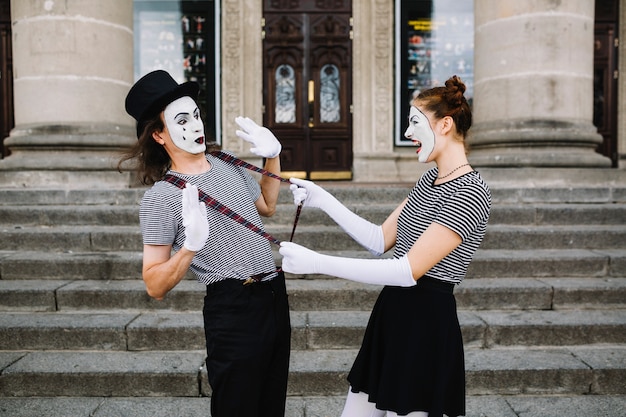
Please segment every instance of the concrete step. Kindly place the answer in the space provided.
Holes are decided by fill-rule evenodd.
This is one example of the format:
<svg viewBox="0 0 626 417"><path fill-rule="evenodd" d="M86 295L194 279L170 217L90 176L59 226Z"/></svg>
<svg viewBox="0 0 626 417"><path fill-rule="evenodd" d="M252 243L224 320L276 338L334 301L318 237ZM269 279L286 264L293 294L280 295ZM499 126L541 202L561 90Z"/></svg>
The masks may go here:
<svg viewBox="0 0 626 417"><path fill-rule="evenodd" d="M60 226L5 226L0 229L0 250L41 250L61 252L114 251L141 251L143 246L139 226L72 225ZM496 225L488 226L486 235L481 245L481 249L613 249L623 249L626 241L626 224L618 225L574 225L556 226ZM331 251L362 249L360 245L354 241L336 225L330 224L325 226L317 225L299 225L293 241L305 244L309 247ZM268 227L264 229L281 241L289 240L292 230L292 225Z"/></svg>
<svg viewBox="0 0 626 417"><path fill-rule="evenodd" d="M500 277L583 277L626 276L626 251L622 249L589 250L579 249L510 250L501 250L493 249L487 250L479 249L468 269L467 277L495 278Z"/></svg>
<svg viewBox="0 0 626 417"><path fill-rule="evenodd" d="M530 225L567 225L578 224L582 225L603 224L622 225L626 223L626 203L598 204L572 203L562 204L527 203L529 204L494 204L491 211L490 225L505 224ZM137 225L139 221L139 204L128 205L110 204L86 205L38 205L30 207L26 210L23 205L0 205L0 224L11 226L19 225L23 226L84 225ZM349 208L361 216L380 225L400 202L391 202L375 201L370 204L350 204ZM287 203L278 205L276 214L269 218L264 218L264 222L267 226L292 224L295 216L295 205ZM303 225L332 223L328 216L319 209L305 208L299 221Z"/></svg>
<svg viewBox="0 0 626 417"><path fill-rule="evenodd" d="M500 225L496 224L488 226L486 235L480 247L483 250L495 249L504 250L573 249L624 249L626 240L626 223L618 225L516 225ZM335 225L322 226L318 224L312 226L298 225L293 241L317 250L334 251L345 251L364 250L361 246L350 238L345 232ZM288 240L292 231L292 227L277 226L265 229L281 240Z"/></svg>
<svg viewBox="0 0 626 417"><path fill-rule="evenodd" d="M489 227L480 248L487 249L567 249L571 248L582 249L602 249L623 248L626 241L626 224L620 225L605 225L543 226L496 225Z"/></svg>
<svg viewBox="0 0 626 417"><path fill-rule="evenodd" d="M63 397L44 398L6 397L0 399L0 417L30 417L53 416L92 417L146 417L205 416L209 417L210 398L206 397L193 398L187 397ZM468 396L466 402L466 417L549 417L582 416L623 417L626 406L626 395L547 395L501 396ZM335 417L341 414L345 401L345 395L339 396L319 396L287 397L285 417Z"/></svg>
<svg viewBox="0 0 626 417"><path fill-rule="evenodd" d="M139 225L139 205L117 205L101 204L99 205L39 205L26 208L22 206L0 206L0 224L17 226L36 225L42 226L62 225Z"/></svg>
<svg viewBox="0 0 626 417"><path fill-rule="evenodd" d="M205 354L203 350L124 352L120 351L6 351L0 352L0 396L19 397L62 397L66 396L95 397L195 397L210 394L204 364ZM564 346L555 348L537 347L524 347L481 349L468 348L465 355L467 395L540 395L544 394L575 395L591 394L602 395L626 395L626 349L621 345L592 345L588 346ZM292 351L288 392L289 396L344 396L348 388L346 378L357 351L345 349L331 350Z"/></svg>
<svg viewBox="0 0 626 417"><path fill-rule="evenodd" d="M517 249L489 249L479 248L467 272L467 278L557 277L626 277L626 248L616 249ZM134 250L121 248L109 251L76 251L68 249L62 252L50 251L43 247L35 250L31 249L0 250L0 277L5 280L30 279L110 280L129 279L140 279L142 254L138 248ZM373 258L366 250L340 250L330 251L322 246L314 246L297 234L294 241L326 254L357 258ZM277 265L281 265L281 257L275 245L273 249ZM392 257L392 253L386 253L384 258ZM298 278L307 276L293 275ZM45 246L43 241L38 245Z"/></svg>
<svg viewBox="0 0 626 417"><path fill-rule="evenodd" d="M121 190L0 190L0 416L81 415L109 416L128 415L207 415L210 392L203 363L205 351L201 312L204 290L190 275L160 302L148 298L141 277L141 238L138 225L138 206L145 188ZM626 401L626 186L621 182L573 185L571 181L553 180L550 186L499 180L492 185L493 207L487 236L469 270L467 279L455 290L466 349L468 416L623 415ZM293 345L287 416L298 417L339 415L347 388L346 375L352 363L372 307L380 288L322 276L287 275L293 328ZM406 196L414 184L361 184L332 182L322 185L349 207L372 222L381 223ZM371 257L353 242L320 210L304 209L294 241L338 256ZM281 189L277 215L266 220L267 230L282 240L288 239L295 212L287 186Z"/></svg>
<svg viewBox="0 0 626 417"><path fill-rule="evenodd" d="M490 215L489 226L510 224L515 225L622 225L626 223L626 203L598 204L576 203L529 203L523 204L493 203ZM376 224L382 224L401 201L388 203L388 202L375 201L368 204L350 204L346 206L362 217ZM295 205L278 205L275 216L262 219L268 228L277 225L293 224L295 213ZM300 216L298 225L321 225L334 224L333 220L320 209L310 208L304 208Z"/></svg>
<svg viewBox="0 0 626 417"><path fill-rule="evenodd" d="M101 311L131 310L136 311L200 311L203 305L204 287L193 279L183 280L161 301L153 300L146 294L144 282L140 279L124 280L4 280L0 281L0 311L6 312ZM505 310L509 311L526 310L586 310L621 309L626 308L626 277L580 278L540 278L521 277L517 278L467 278L454 290L459 310ZM370 311L380 290L379 286L367 285L339 279L287 279L287 286L291 311Z"/></svg>
<svg viewBox="0 0 626 417"><path fill-rule="evenodd" d="M559 174L568 176L537 181L526 181L516 178L513 172L511 177L487 179L494 203L560 203L564 202L577 203L609 203L626 201L626 186L623 181L624 174L615 172L621 176L615 180L591 180L570 178L573 173ZM0 188L0 205L83 205L106 204L119 205L139 203L147 188L140 187L125 189L72 189ZM384 201L400 203L408 194L416 182L391 183L318 182L321 186L345 204L368 203L375 201ZM282 184L278 202L284 204L292 202L293 198L286 184Z"/></svg>
<svg viewBox="0 0 626 417"><path fill-rule="evenodd" d="M0 317L0 332L4 335L0 342L0 350L83 350L140 351L201 349L205 347L203 322L200 310L193 312L140 312L126 311L100 312L93 310L86 312L24 313L3 313ZM605 310L519 311L459 311L459 319L463 333L465 346L487 347L502 346L551 346L626 343L626 309ZM359 347L370 315L369 311L291 311L293 350L326 349L355 349Z"/></svg>
<svg viewBox="0 0 626 417"><path fill-rule="evenodd" d="M14 206L33 207L53 205L67 205L71 206L84 205L138 205L144 194L147 188L109 189L59 189L43 188L39 189L35 188L0 188L0 204L4 206Z"/></svg>

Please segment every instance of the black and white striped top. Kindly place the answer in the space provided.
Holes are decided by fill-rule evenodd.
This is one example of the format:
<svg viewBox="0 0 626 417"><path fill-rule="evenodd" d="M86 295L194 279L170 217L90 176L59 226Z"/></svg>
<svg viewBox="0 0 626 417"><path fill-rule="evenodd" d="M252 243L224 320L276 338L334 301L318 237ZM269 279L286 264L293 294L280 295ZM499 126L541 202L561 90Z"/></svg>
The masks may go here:
<svg viewBox="0 0 626 417"><path fill-rule="evenodd" d="M463 279L474 254L484 238L491 208L491 194L489 188L478 172L474 171L439 185L434 185L439 170L435 167L423 174L409 195L407 203L399 216L396 245L393 257L398 258L406 254L415 242L432 222L436 222L456 232L462 239L462 243L425 274L430 277L453 283L460 283Z"/></svg>
<svg viewBox="0 0 626 417"><path fill-rule="evenodd" d="M269 241L237 222L207 206L207 214L209 221L209 237L204 247L196 253L190 268L200 283L208 284L230 278L245 280L252 275L274 271L276 267ZM167 173L178 176L195 185L209 195L262 229L263 225L255 204L261 193L259 184L245 169L225 162L211 155L206 155L212 169L202 174L196 175L186 175L171 171ZM140 223L144 244L153 245L172 245L174 251L178 251L184 243L185 237L182 222L182 190L170 183L163 181L158 181L145 193L140 206ZM276 277L275 273L263 279L268 280Z"/></svg>

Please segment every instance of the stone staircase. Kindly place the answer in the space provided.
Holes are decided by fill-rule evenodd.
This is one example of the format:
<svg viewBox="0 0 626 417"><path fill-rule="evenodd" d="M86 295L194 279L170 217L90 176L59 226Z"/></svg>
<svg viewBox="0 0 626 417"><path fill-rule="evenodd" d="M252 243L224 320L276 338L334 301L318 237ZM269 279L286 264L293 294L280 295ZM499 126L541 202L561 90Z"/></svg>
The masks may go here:
<svg viewBox="0 0 626 417"><path fill-rule="evenodd" d="M138 205L144 189L106 190L71 189L41 190L0 188L0 417L47 416L209 416L210 393L204 366L204 341L201 312L204 288L189 276L161 302L148 298L141 280L141 237L138 225ZM505 178L493 178L492 189L494 201L488 232L464 282L455 290L466 349L468 416L625 416L626 405L626 183L560 184L509 184ZM287 275L293 330L291 367L287 417L339 416L348 387L345 379L358 348L372 306L380 288L327 277ZM379 224L405 196L412 184L382 185L326 182L322 185L361 215ZM319 210L304 209L293 241L324 252L357 257L370 257ZM281 189L279 212L266 222L266 229L280 239L288 239L295 210L286 186Z"/></svg>

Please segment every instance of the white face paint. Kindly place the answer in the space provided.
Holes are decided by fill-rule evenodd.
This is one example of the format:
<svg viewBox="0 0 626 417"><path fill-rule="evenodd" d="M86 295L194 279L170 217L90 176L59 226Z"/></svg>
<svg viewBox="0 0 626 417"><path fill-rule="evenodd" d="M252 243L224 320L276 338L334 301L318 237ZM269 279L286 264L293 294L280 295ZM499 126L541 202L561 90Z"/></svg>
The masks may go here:
<svg viewBox="0 0 626 417"><path fill-rule="evenodd" d="M192 154L203 153L206 149L204 133L204 127L197 104L191 97L186 96L178 99L170 103L164 110L164 119L171 138L174 144L179 148Z"/></svg>
<svg viewBox="0 0 626 417"><path fill-rule="evenodd" d="M428 118L419 109L414 106L411 106L409 115L408 126L404 135L406 138L411 140L419 147L416 153L418 154L418 161L423 163L427 161L434 148L435 142L435 134L431 127Z"/></svg>

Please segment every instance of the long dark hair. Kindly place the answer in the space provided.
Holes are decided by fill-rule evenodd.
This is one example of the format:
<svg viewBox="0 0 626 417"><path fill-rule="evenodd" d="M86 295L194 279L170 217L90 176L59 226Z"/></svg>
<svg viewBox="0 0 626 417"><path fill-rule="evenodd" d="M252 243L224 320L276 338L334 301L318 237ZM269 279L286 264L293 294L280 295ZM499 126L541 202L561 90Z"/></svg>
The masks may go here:
<svg viewBox="0 0 626 417"><path fill-rule="evenodd" d="M143 121L141 131L136 144L123 154L118 163L117 167L119 172L121 172L127 161L135 160L135 165L131 168L136 171L137 177L141 184L147 185L151 185L160 180L169 168L171 164L171 160L164 147L155 141L152 136L153 132L161 132L165 129L160 113L147 120Z"/></svg>

